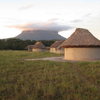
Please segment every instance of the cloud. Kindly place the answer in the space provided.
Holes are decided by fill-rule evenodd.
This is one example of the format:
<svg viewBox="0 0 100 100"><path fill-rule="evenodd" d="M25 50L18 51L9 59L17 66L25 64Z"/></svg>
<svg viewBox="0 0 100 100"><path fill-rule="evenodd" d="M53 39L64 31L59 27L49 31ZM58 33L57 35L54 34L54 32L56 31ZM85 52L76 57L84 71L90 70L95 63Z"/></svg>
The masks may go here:
<svg viewBox="0 0 100 100"><path fill-rule="evenodd" d="M67 26L65 25L59 24L56 22L49 21L45 23L30 23L22 25L9 26L7 27L14 28L15 28L23 30L47 30L58 31L58 32L71 29L72 27L71 26Z"/></svg>
<svg viewBox="0 0 100 100"><path fill-rule="evenodd" d="M82 22L88 18L90 18L92 15L92 13L88 13L84 15L81 17L82 18L72 20L72 21L69 22L73 23L77 23Z"/></svg>
<svg viewBox="0 0 100 100"><path fill-rule="evenodd" d="M83 16L84 17L89 17L93 14L92 13L88 13Z"/></svg>
<svg viewBox="0 0 100 100"><path fill-rule="evenodd" d="M56 18L51 18L53 19L50 19L47 21L52 22L56 22L60 19Z"/></svg>
<svg viewBox="0 0 100 100"><path fill-rule="evenodd" d="M5 23L9 22L7 23L12 23L20 21L19 19L7 17L0 17L0 22L7 22Z"/></svg>
<svg viewBox="0 0 100 100"><path fill-rule="evenodd" d="M26 4L28 5L23 5L23 6L18 9L20 10L24 10L29 9L33 7L33 4Z"/></svg>
<svg viewBox="0 0 100 100"><path fill-rule="evenodd" d="M84 20L79 19L75 19L75 20L70 21L73 23L83 22L82 21Z"/></svg>

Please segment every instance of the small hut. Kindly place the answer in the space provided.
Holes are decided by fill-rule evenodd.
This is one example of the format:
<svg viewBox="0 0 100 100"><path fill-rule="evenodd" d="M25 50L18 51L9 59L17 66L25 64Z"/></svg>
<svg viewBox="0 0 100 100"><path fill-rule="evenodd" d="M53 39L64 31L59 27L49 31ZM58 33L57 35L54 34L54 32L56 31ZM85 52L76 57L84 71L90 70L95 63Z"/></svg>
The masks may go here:
<svg viewBox="0 0 100 100"><path fill-rule="evenodd" d="M93 60L100 60L100 40L99 40L92 35L88 30L80 28L77 28L75 32L66 40L63 42L61 46L64 48L64 58L67 60L76 60L80 61Z"/></svg>
<svg viewBox="0 0 100 100"><path fill-rule="evenodd" d="M34 45L29 45L25 48L29 51L32 51Z"/></svg>
<svg viewBox="0 0 100 100"><path fill-rule="evenodd" d="M45 51L46 49L45 45L41 42L36 42L32 47L32 51L34 52L37 51L35 52L41 51Z"/></svg>
<svg viewBox="0 0 100 100"><path fill-rule="evenodd" d="M53 53L63 54L64 53L64 49L59 47L61 46L60 45L65 41L63 40L58 40L60 41L55 41L50 47L50 52Z"/></svg>

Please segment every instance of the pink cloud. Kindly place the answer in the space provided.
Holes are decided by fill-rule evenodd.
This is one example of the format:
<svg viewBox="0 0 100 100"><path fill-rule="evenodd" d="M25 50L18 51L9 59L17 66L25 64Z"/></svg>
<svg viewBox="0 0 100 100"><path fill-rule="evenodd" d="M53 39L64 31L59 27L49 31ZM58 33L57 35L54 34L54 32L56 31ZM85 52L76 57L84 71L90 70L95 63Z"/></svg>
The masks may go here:
<svg viewBox="0 0 100 100"><path fill-rule="evenodd" d="M7 27L14 28L15 28L23 30L50 30L59 31L57 32L67 30L73 28L70 26L62 25L55 22L49 21L45 23L31 23L20 25L9 26Z"/></svg>

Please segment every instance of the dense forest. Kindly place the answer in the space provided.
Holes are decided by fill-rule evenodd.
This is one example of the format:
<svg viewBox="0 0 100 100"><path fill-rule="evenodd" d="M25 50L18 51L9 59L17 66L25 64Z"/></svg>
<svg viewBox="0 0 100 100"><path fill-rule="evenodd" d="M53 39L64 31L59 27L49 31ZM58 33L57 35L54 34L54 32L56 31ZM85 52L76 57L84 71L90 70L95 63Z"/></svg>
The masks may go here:
<svg viewBox="0 0 100 100"><path fill-rule="evenodd" d="M35 45L33 44L37 41L33 40L23 40L12 38L8 39L1 39L0 42L0 50L25 50L28 45ZM41 41L44 45L48 47L57 40L41 40Z"/></svg>

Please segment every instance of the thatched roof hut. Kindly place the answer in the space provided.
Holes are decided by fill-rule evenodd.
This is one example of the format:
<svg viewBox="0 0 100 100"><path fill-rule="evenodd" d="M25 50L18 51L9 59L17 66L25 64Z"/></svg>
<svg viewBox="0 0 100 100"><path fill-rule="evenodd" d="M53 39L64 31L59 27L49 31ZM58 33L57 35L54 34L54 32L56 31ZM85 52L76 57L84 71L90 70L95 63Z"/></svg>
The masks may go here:
<svg viewBox="0 0 100 100"><path fill-rule="evenodd" d="M41 42L37 42L33 45L29 45L26 47L28 50L29 51L45 51L46 49L45 45Z"/></svg>
<svg viewBox="0 0 100 100"><path fill-rule="evenodd" d="M33 47L34 48L45 49L45 45L41 42L36 42Z"/></svg>
<svg viewBox="0 0 100 100"><path fill-rule="evenodd" d="M32 51L32 49L34 45L29 45L25 48L29 50L27 51Z"/></svg>
<svg viewBox="0 0 100 100"><path fill-rule="evenodd" d="M36 42L32 47L32 51L45 51L46 47L45 46L42 42Z"/></svg>
<svg viewBox="0 0 100 100"><path fill-rule="evenodd" d="M58 40L60 41L55 41L50 47L50 52L53 53L64 53L63 48L60 48L60 45L65 41L63 40Z"/></svg>
<svg viewBox="0 0 100 100"><path fill-rule="evenodd" d="M87 29L77 28L75 32L66 40L62 43L61 47L65 48L65 59L70 60L100 60L100 40L99 40L92 35Z"/></svg>

